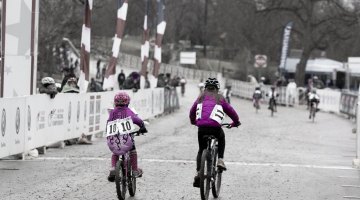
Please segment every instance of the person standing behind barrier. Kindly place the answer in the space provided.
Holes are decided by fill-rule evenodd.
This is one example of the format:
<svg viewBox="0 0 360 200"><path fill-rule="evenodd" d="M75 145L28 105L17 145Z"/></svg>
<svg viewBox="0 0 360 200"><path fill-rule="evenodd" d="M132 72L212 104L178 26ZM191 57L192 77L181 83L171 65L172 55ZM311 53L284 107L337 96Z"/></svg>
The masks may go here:
<svg viewBox="0 0 360 200"><path fill-rule="evenodd" d="M229 84L227 87L226 85L225 91L224 89L223 95L228 103L230 104L230 98L232 95L231 87Z"/></svg>
<svg viewBox="0 0 360 200"><path fill-rule="evenodd" d="M286 106L291 106L295 105L297 94L297 86L294 80L292 79L290 79L288 84L286 88Z"/></svg>
<svg viewBox="0 0 360 200"><path fill-rule="evenodd" d="M100 77L100 71L101 59L98 59L96 66L97 67L96 78L96 79L100 79L101 75Z"/></svg>
<svg viewBox="0 0 360 200"><path fill-rule="evenodd" d="M126 77L123 71L122 69L117 78L119 86L119 89L122 90L124 88L123 85L125 81Z"/></svg>
<svg viewBox="0 0 360 200"><path fill-rule="evenodd" d="M68 79L66 84L64 86L61 92L64 93L79 93L79 87L77 85L77 79L74 77L72 77Z"/></svg>
<svg viewBox="0 0 360 200"><path fill-rule="evenodd" d="M185 93L185 89L186 81L185 77L182 77L180 81L181 90L181 94L183 97Z"/></svg>
<svg viewBox="0 0 360 200"><path fill-rule="evenodd" d="M102 80L101 78L102 85L103 85L106 72L106 68L107 68L106 64L104 64L102 70L101 76Z"/></svg>
<svg viewBox="0 0 360 200"><path fill-rule="evenodd" d="M39 93L44 93L49 95L51 99L55 97L55 96L58 92L55 83L54 79L50 77L44 77L41 81L41 86L39 88Z"/></svg>

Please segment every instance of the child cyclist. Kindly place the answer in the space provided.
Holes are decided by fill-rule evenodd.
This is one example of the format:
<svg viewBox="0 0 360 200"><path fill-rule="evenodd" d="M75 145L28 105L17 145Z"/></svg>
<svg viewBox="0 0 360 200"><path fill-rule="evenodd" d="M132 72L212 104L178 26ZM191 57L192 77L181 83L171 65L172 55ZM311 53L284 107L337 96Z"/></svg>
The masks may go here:
<svg viewBox="0 0 360 200"><path fill-rule="evenodd" d="M236 112L229 103L227 103L223 96L219 94L220 85L216 78L208 78L205 83L205 89L194 103L190 111L190 118L191 124L198 126L198 140L199 148L197 156L197 162L196 169L197 173L194 179L193 187L200 187L200 182L199 173L201 160L201 156L204 149L206 149L207 144L203 137L205 135L211 135L215 136L218 140L218 161L217 166L226 170L226 167L223 160L225 148L225 136L221 126L222 121L225 116L224 112L233 120L231 127L236 127L240 125L239 117Z"/></svg>
<svg viewBox="0 0 360 200"><path fill-rule="evenodd" d="M110 173L107 179L112 183L115 179L115 171L114 171L116 163L119 159L119 157L129 151L130 151L130 160L132 168L134 172L135 177L141 177L143 172L142 169L138 168L137 163L137 153L133 136L128 134L120 135L118 132L122 130L121 125L116 131L117 134L107 136L107 143L109 148L112 152ZM116 126L120 120L128 122L133 125L134 123L140 127L139 133L146 133L147 131L145 127L144 123L128 106L130 102L130 96L125 92L120 92L115 95L114 100L114 104L115 108L111 111L109 115L107 129L109 124L116 122ZM133 127L132 125L128 128Z"/></svg>

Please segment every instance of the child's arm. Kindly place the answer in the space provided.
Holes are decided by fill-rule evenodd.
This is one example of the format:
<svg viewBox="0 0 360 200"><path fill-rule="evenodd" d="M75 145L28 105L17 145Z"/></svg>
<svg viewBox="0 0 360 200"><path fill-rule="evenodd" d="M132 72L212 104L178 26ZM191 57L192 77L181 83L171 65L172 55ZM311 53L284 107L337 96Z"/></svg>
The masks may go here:
<svg viewBox="0 0 360 200"><path fill-rule="evenodd" d="M193 126L196 122L196 112L197 104L197 100L196 100L190 110L189 116L191 124L193 124Z"/></svg>
<svg viewBox="0 0 360 200"><path fill-rule="evenodd" d="M236 112L231 105L224 100L221 101L221 106L222 106L224 111L233 121L232 125L230 126L235 127L236 127L240 125L239 117L238 116Z"/></svg>

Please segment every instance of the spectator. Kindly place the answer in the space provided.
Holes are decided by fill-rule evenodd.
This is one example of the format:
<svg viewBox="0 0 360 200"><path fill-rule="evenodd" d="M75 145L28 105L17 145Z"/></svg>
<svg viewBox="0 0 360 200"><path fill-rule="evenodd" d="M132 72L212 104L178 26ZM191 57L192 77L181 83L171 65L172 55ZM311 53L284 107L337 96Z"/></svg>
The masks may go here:
<svg viewBox="0 0 360 200"><path fill-rule="evenodd" d="M119 89L122 90L123 88L124 83L126 78L124 73L122 69L120 74L119 72L118 79Z"/></svg>
<svg viewBox="0 0 360 200"><path fill-rule="evenodd" d="M106 68L107 68L106 64L104 64L102 70L102 74L101 72L102 79L101 80L103 81L101 81L103 84L105 76L106 72Z"/></svg>
<svg viewBox="0 0 360 200"><path fill-rule="evenodd" d="M165 80L164 73L163 75L162 73L158 75L157 82L157 87L165 87Z"/></svg>
<svg viewBox="0 0 360 200"><path fill-rule="evenodd" d="M133 89L134 91L138 91L136 90L140 89L140 74L137 72L132 72L126 79L123 85L124 89Z"/></svg>
<svg viewBox="0 0 360 200"><path fill-rule="evenodd" d="M92 92L102 92L103 90L100 83L99 83L93 78L92 77L89 85L89 91Z"/></svg>
<svg viewBox="0 0 360 200"><path fill-rule="evenodd" d="M74 77L72 77L68 79L61 92L64 93L79 93L79 89L77 85L77 79Z"/></svg>
<svg viewBox="0 0 360 200"><path fill-rule="evenodd" d="M289 82L286 88L286 104L287 106L291 106L295 105L297 94L297 86L294 80L293 79L289 79Z"/></svg>
<svg viewBox="0 0 360 200"><path fill-rule="evenodd" d="M323 89L324 87L324 83L321 81L323 80L321 80L316 76L314 76L313 79L313 86L318 89Z"/></svg>
<svg viewBox="0 0 360 200"><path fill-rule="evenodd" d="M44 93L49 95L51 99L54 98L57 93L58 93L57 88L55 84L55 82L53 78L49 77L44 77L41 81L41 85L39 89L39 91L41 94Z"/></svg>
<svg viewBox="0 0 360 200"><path fill-rule="evenodd" d="M97 65L96 79L100 79L100 71L101 59L98 59L96 66Z"/></svg>
<svg viewBox="0 0 360 200"><path fill-rule="evenodd" d="M76 78L75 73L74 75L73 69L69 68L64 68L64 75L65 75L61 84L61 92L63 88L66 83L67 83L68 79L72 78Z"/></svg>
<svg viewBox="0 0 360 200"><path fill-rule="evenodd" d="M185 77L182 77L180 81L181 91L182 96L184 96L185 92L185 89L186 81Z"/></svg>
<svg viewBox="0 0 360 200"><path fill-rule="evenodd" d="M145 75L145 84L144 88L146 89L151 87L150 82L148 76L148 70Z"/></svg>

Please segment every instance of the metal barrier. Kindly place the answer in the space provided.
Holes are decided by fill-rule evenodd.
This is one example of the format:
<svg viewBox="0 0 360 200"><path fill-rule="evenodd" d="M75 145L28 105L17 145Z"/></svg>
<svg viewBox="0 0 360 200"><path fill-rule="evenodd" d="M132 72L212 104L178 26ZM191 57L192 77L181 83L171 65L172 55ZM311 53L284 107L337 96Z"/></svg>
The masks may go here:
<svg viewBox="0 0 360 200"><path fill-rule="evenodd" d="M164 113L166 114L171 113L175 111L175 109L179 109L180 106L179 102L178 93L176 87L165 87L164 90Z"/></svg>
<svg viewBox="0 0 360 200"><path fill-rule="evenodd" d="M342 94L341 92L340 107L340 112L349 116L349 118L355 118L357 113L356 111L357 109L357 103L358 97L357 95L345 92L343 92Z"/></svg>

